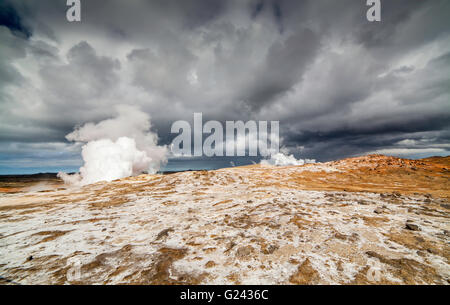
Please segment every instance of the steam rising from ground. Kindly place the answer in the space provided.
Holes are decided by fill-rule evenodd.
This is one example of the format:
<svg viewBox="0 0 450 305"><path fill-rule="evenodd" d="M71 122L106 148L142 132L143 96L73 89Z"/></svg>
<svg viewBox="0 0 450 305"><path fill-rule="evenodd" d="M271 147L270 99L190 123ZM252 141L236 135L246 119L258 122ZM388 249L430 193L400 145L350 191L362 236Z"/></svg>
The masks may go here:
<svg viewBox="0 0 450 305"><path fill-rule="evenodd" d="M83 185L103 181L110 181L147 172L156 173L162 164L167 162L167 146L157 146L158 137L156 133L151 132L150 116L133 106L121 105L116 107L117 114L115 118L105 120L98 123L88 123L76 129L65 137L70 141L86 143L82 148L82 156L84 164L79 173L71 175L59 172L58 177L62 178L66 183Z"/></svg>
<svg viewBox="0 0 450 305"><path fill-rule="evenodd" d="M309 159L297 159L292 155L288 155L282 152L280 152L270 156L272 157L266 160L261 160L261 164L266 165L282 166L297 165L303 165L309 163L315 163L315 160Z"/></svg>

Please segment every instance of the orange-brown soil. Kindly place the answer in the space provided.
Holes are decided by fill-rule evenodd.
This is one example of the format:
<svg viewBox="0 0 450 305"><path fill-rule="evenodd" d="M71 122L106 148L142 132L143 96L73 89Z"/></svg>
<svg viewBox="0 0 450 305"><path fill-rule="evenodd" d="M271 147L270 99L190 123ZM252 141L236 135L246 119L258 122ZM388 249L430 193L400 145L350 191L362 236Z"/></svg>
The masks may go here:
<svg viewBox="0 0 450 305"><path fill-rule="evenodd" d="M144 175L84 186L62 186L58 180L38 184L9 181L0 191L0 283L5 284L231 284L449 284L450 278L450 173L450 157L409 160L377 155L372 155L325 163L280 167L257 165L209 171L186 172L167 175Z"/></svg>

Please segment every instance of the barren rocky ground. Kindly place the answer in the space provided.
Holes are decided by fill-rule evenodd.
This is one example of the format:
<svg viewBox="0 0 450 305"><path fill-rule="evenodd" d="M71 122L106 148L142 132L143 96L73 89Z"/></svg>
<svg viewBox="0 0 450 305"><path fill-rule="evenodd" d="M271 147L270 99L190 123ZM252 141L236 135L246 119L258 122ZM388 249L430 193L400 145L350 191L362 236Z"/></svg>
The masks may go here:
<svg viewBox="0 0 450 305"><path fill-rule="evenodd" d="M0 189L0 283L45 284L326 284L450 284L450 217L450 157L425 159L417 161L374 155L332 162L284 167L277 167L257 165L209 171L186 172L167 175L146 175L80 187L48 184L46 188L21 187Z"/></svg>

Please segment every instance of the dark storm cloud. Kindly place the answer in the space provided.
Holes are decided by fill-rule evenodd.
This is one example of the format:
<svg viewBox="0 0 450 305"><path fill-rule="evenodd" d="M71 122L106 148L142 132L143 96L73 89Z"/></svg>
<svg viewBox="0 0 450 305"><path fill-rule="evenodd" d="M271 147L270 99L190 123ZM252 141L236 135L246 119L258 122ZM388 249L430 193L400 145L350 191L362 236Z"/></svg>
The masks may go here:
<svg viewBox="0 0 450 305"><path fill-rule="evenodd" d="M13 34L21 36L28 38L32 35L31 30L27 26L23 24L22 19L19 14L13 6L7 2L2 2L0 5L0 26L3 26L9 29Z"/></svg>
<svg viewBox="0 0 450 305"><path fill-rule="evenodd" d="M66 101L67 100L77 101L82 104L91 99L97 98L114 86L118 79L116 72L120 67L120 62L104 56L98 56L93 48L87 42L83 41L69 49L66 58L68 64L58 65L45 65L40 71L41 80L44 80L46 88L49 92ZM90 86L85 86L87 82Z"/></svg>
<svg viewBox="0 0 450 305"><path fill-rule="evenodd" d="M432 0L416 1L401 0L399 1L386 1L382 2L383 25L382 29L373 23L362 22L357 32L356 38L368 47L381 48L387 46L391 48L395 48L396 43L401 42L400 48L402 49L415 47L419 44L435 39L436 37L450 32L447 21L450 8L450 2L440 0L436 1ZM400 30L405 30L404 36L397 35ZM418 21L426 19L426 23Z"/></svg>
<svg viewBox="0 0 450 305"><path fill-rule="evenodd" d="M281 34L282 33L284 29L283 22L283 11L281 7L281 1L277 0L273 0L269 1L265 0L258 0L251 4L251 17L254 18L258 17L263 10L267 9L271 10L272 15L275 20L279 30Z"/></svg>
<svg viewBox="0 0 450 305"><path fill-rule="evenodd" d="M268 49L268 53L264 63L258 73L253 84L250 85L248 95L242 98L256 108L258 108L271 101L278 95L290 90L294 84L298 83L308 64L312 62L319 46L319 39L314 32L308 29L304 29L297 32L292 35L284 42L278 42L274 44Z"/></svg>
<svg viewBox="0 0 450 305"><path fill-rule="evenodd" d="M71 156L63 138L76 125L105 119L113 115L113 106L119 104L136 104L150 114L161 143L169 143L173 136L169 132L172 121L182 119L191 121L193 112L202 112L205 120L279 120L284 144L297 156L323 160L377 151L415 157L425 154L448 154L450 111L450 28L447 20L450 13L450 2L445 0L416 1L412 0L382 1L382 23L369 23L366 19L366 0L319 1L251 0L208 1L204 0L174 1L92 1L82 0L82 23L68 23L65 18L65 1L40 1L10 0L3 2L0 17L0 139L3 146L0 159L13 150L12 143L25 143L27 147L14 144L14 154L31 156L29 150L43 151L47 142L65 144L57 147Z"/></svg>

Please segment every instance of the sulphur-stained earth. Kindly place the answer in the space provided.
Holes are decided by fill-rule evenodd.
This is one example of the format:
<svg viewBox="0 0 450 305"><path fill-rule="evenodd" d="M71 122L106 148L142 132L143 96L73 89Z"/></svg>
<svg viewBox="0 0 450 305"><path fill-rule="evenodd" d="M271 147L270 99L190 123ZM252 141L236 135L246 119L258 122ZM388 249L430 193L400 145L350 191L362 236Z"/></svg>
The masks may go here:
<svg viewBox="0 0 450 305"><path fill-rule="evenodd" d="M0 282L4 284L338 284L450 284L450 215L450 158L431 158L414 161L376 155L331 162L283 167L257 165L209 171L185 172L167 175L146 175L79 187L49 184L43 189L28 187L0 191Z"/></svg>

